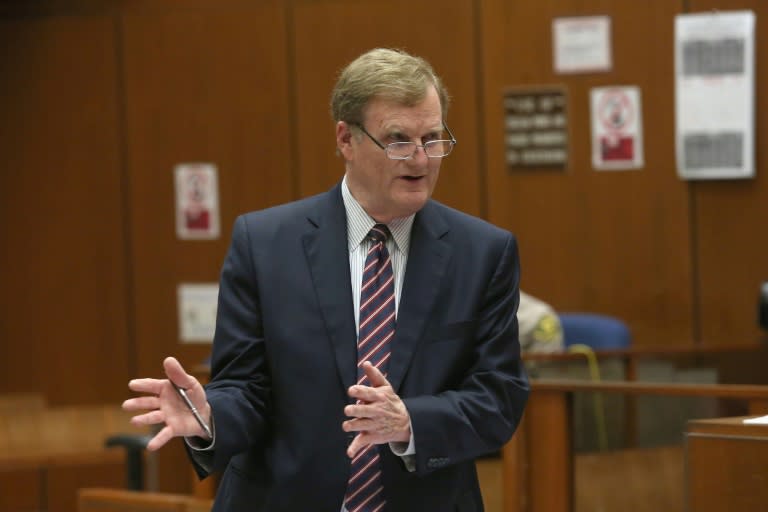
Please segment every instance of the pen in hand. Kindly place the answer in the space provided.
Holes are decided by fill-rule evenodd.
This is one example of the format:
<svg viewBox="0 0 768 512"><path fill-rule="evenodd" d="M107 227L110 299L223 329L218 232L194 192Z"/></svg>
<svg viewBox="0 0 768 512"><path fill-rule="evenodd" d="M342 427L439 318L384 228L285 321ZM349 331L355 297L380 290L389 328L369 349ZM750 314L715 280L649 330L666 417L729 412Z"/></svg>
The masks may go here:
<svg viewBox="0 0 768 512"><path fill-rule="evenodd" d="M209 438L212 439L213 437L212 433L210 429L203 419L194 405L186 393L185 389L179 386L169 379L169 380L176 391L182 399L195 418L198 423L203 429Z"/></svg>

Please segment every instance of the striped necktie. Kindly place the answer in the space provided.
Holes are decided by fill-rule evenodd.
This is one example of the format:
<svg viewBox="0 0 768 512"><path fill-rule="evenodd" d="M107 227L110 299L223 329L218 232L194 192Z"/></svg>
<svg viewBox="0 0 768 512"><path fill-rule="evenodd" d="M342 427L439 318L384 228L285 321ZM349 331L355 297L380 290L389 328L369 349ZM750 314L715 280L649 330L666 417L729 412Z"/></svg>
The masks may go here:
<svg viewBox="0 0 768 512"><path fill-rule="evenodd" d="M358 343L357 384L370 385L362 369L363 362L368 361L385 374L390 353L389 344L394 335L395 323L395 301L394 278L391 260L385 244L390 232L385 224L376 224L368 235L371 245L366 258L361 289ZM385 506L378 445L368 445L355 456L351 463L351 472L345 499L345 507L348 512L382 512Z"/></svg>

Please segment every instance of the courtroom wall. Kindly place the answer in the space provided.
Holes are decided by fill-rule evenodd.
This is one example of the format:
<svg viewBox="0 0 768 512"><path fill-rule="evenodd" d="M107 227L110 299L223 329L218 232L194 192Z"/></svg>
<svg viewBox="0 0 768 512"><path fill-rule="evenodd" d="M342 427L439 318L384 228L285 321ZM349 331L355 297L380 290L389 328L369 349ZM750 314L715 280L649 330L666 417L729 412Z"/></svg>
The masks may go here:
<svg viewBox="0 0 768 512"><path fill-rule="evenodd" d="M116 402L126 397L126 380L135 375L159 375L163 356L174 354L189 366L206 358L209 346L180 344L175 291L180 282L216 282L236 214L324 191L342 176L342 163L336 155L327 99L337 72L349 60L371 46L401 47L428 58L443 76L454 100L447 120L460 143L442 168L437 199L512 230L520 240L523 288L563 310L593 311L621 316L631 325L637 345L739 344L758 340L755 305L759 282L767 279L768 231L760 227L768 215L768 180L765 175L767 114L756 97L757 178L737 181L686 182L677 178L674 159L673 23L676 13L750 8L757 14L757 91L765 90L768 5L757 0L652 0L647 2L482 0L448 0L436 6L399 0L386 3L354 0L246 0L132 1L59 0L45 3L7 2L0 6L0 214L3 220L0 236L0 391L43 390L53 404ZM558 87L567 92L569 111L570 162L564 171L511 171L504 160L503 95L514 87ZM645 162L641 170L596 173L590 163L589 89L607 85L637 85L643 96ZM222 237L212 241L178 240L175 235L173 166L192 161L216 163L219 173ZM613 68L605 73L558 74L552 69L552 18L604 14L612 19Z"/></svg>

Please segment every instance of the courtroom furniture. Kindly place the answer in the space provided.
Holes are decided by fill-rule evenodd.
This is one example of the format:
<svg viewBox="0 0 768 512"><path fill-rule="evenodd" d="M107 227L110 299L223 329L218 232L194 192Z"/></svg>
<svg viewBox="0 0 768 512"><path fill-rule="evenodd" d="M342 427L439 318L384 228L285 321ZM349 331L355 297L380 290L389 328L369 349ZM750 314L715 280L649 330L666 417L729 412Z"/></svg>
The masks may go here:
<svg viewBox="0 0 768 512"><path fill-rule="evenodd" d="M197 499L188 495L105 488L83 488L78 491L78 512L210 512L213 501Z"/></svg>
<svg viewBox="0 0 768 512"><path fill-rule="evenodd" d="M595 355L600 363L613 360L620 362L623 370L623 379L631 381L638 380L640 367L645 363L656 361L671 362L681 367L712 367L718 372L718 382L732 384L768 384L768 373L762 371L763 364L768 363L768 344L757 344L751 343L736 345L709 345L654 347L637 346L624 349L610 349L596 350ZM522 358L529 364L545 364L549 365L566 364L583 361L583 355L564 352L562 353L525 353Z"/></svg>
<svg viewBox="0 0 768 512"><path fill-rule="evenodd" d="M0 415L13 414L23 411L38 411L47 407L47 403L44 394L35 392L13 392L9 393L0 393Z"/></svg>
<svg viewBox="0 0 768 512"><path fill-rule="evenodd" d="M610 467L609 460L619 464L630 460L642 467L655 467L669 473L669 481L682 482L682 448L663 448L652 453L639 449L607 454L603 457L573 454L573 422L572 405L577 393L610 393L624 396L629 402L644 395L713 398L733 398L741 410L755 412L768 411L768 388L753 386L687 385L637 382L639 370L645 362L670 361L682 368L711 367L716 370L719 382L731 384L749 382L768 383L767 375L757 375L750 368L763 367L768 360L768 347L750 344L729 346L664 347L634 347L630 349L595 351L595 356L601 361L617 360L625 370L622 376L630 382L616 381L599 383L592 387L590 382L541 379L532 379L532 391L522 424L512 441L505 446L501 461L503 510L507 512L538 511L572 511L577 495L573 487L576 471L593 472L603 463ZM526 364L583 364L584 355L564 352L551 354L523 354ZM493 461L484 461L478 464L481 479L493 480L481 485L491 504L497 500L492 490L496 482ZM193 494L202 498L214 497L217 483L215 475L202 481L193 475ZM626 407L627 446L636 445L632 430L635 418L635 409ZM191 373L203 383L209 381L209 366L202 364L192 368ZM660 502L663 496L650 496L649 505ZM654 510L666 510L662 505Z"/></svg>
<svg viewBox="0 0 768 512"><path fill-rule="evenodd" d="M601 372L601 380L617 380L636 381L648 379L648 370L665 364L674 374L690 371L708 370L714 375L717 383L728 384L768 384L768 373L761 370L768 366L768 344L750 344L653 347L638 346L627 349L593 351L594 357L607 372ZM564 352L560 353L527 353L522 356L534 377L557 378L569 378L574 368L585 367L584 354ZM639 435L636 427L638 423L638 398L635 394L621 397L624 402L622 434L628 446L637 446ZM721 409L716 416L735 416L749 413L742 402L719 401L718 405ZM594 393L594 401L603 400L599 393ZM670 381L666 378L659 381Z"/></svg>
<svg viewBox="0 0 768 512"><path fill-rule="evenodd" d="M46 407L35 410L18 410L12 414L0 414L0 511L32 511L75 512L77 505L77 489L86 486L107 486L121 488L125 482L125 455L119 448L106 448L103 443L108 436L123 432L141 434L147 430L130 426L130 415L117 405L89 406Z"/></svg>
<svg viewBox="0 0 768 512"><path fill-rule="evenodd" d="M146 452L146 448L149 442L153 438L153 434L140 435L132 434L121 434L123 433L110 436L105 440L105 446L110 447L121 447L125 450L126 462L126 489L141 491L145 490L149 491L153 491L157 490L157 479L154 473L150 479L150 482L146 482L145 472L145 459L150 466L154 469L155 464L154 455Z"/></svg>
<svg viewBox="0 0 768 512"><path fill-rule="evenodd" d="M503 449L504 512L571 512L574 508L574 456L572 448L572 404L575 393L616 393L628 396L638 396L649 395L661 397L677 396L732 399L744 402L751 414L763 414L768 412L768 386L725 384L676 384L614 381L597 383L577 380L531 379L532 390L520 430Z"/></svg>
<svg viewBox="0 0 768 512"><path fill-rule="evenodd" d="M632 338L630 330L626 323L618 317L601 314L581 312L557 312L562 326L565 346L568 347L577 344L587 345L594 350L626 349L630 347Z"/></svg>
<svg viewBox="0 0 768 512"><path fill-rule="evenodd" d="M768 507L768 425L742 423L745 417L732 417L694 420L689 421L685 435L685 455L686 511L697 512L764 510Z"/></svg>

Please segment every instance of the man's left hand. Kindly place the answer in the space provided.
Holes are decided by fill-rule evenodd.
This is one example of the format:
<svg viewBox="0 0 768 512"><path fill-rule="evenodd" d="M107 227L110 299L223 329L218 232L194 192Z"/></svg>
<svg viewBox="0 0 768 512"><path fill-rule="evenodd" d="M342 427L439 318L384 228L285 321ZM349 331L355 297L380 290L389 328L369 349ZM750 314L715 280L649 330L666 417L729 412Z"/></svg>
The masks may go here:
<svg viewBox="0 0 768 512"><path fill-rule="evenodd" d="M348 448L347 453L350 458L354 457L356 453L367 445L394 442L409 442L411 434L410 429L410 417L405 405L382 373L368 361L362 364L371 386L355 385L351 386L348 392L349 396L357 400L356 404L347 405L344 410L345 415L352 418L343 422L342 427L345 432L358 432Z"/></svg>

